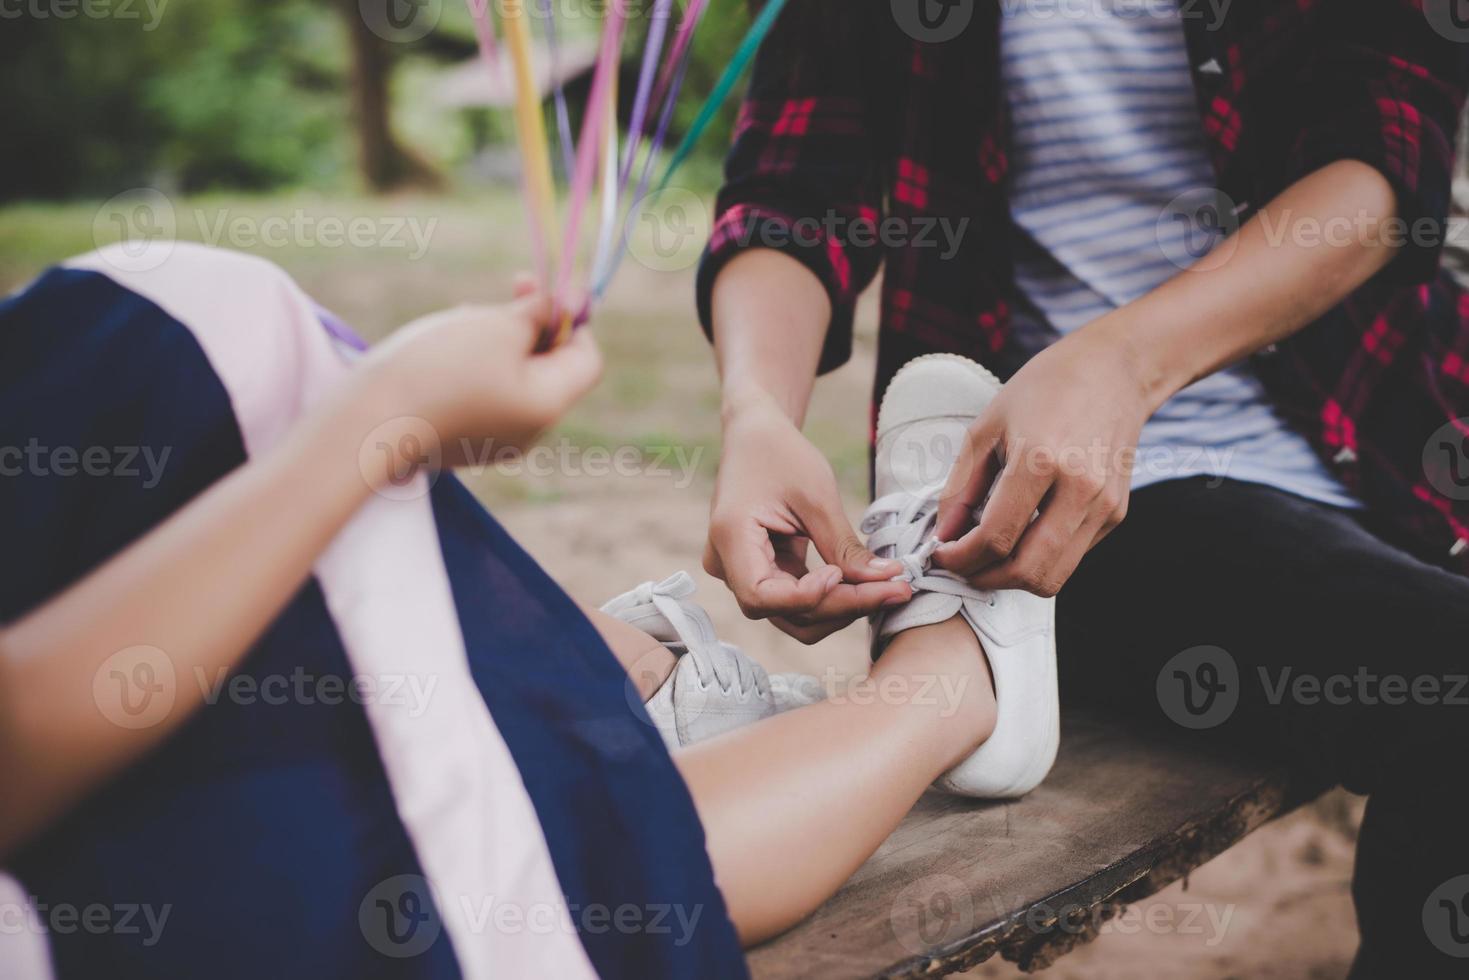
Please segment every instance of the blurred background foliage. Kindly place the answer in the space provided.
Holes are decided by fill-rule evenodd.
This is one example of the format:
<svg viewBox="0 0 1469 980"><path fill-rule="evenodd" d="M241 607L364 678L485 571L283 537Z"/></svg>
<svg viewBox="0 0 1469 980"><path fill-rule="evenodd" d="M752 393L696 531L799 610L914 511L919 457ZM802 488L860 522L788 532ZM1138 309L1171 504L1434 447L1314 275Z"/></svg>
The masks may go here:
<svg viewBox="0 0 1469 980"><path fill-rule="evenodd" d="M513 167L512 132L506 110L449 108L433 97L436 79L475 55L472 22L462 0L51 0L28 0L8 8L0 28L0 83L4 92L4 153L0 153L0 200L102 197L142 184L182 192L307 188L335 191L451 188L487 178L508 179L504 167L475 167L476 156L498 151ZM687 124L749 24L744 0L714 0L698 39L676 126ZM386 41L365 28L365 7L400 3L434 18L434 29L412 41ZM711 182L737 108L729 104L702 145L691 174ZM605 0L556 0L563 30L571 36L596 32ZM624 92L630 92L648 21L646 0L632 0L634 19L623 57ZM578 116L586 85L572 85L573 112Z"/></svg>

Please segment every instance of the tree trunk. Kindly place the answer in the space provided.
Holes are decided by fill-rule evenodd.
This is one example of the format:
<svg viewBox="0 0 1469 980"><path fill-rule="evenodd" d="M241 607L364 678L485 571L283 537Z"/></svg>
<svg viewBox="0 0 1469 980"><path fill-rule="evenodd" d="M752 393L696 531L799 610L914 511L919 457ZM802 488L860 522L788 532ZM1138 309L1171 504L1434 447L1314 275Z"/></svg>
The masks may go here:
<svg viewBox="0 0 1469 980"><path fill-rule="evenodd" d="M345 18L352 60L351 77L354 113L358 135L360 168L367 186L374 191L383 192L409 185L437 189L442 185L442 179L430 165L398 142L391 129L389 83L395 59L390 43L372 31L361 13L358 0L340 0L339 7ZM375 0L375 2L392 3L398 0Z"/></svg>

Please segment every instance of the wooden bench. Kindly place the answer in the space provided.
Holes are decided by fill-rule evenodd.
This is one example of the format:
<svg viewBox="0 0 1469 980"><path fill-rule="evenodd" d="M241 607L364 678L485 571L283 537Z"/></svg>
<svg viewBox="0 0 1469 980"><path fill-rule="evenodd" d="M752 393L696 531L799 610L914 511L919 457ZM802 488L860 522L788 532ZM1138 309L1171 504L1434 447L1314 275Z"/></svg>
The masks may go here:
<svg viewBox="0 0 1469 980"><path fill-rule="evenodd" d="M1097 934L1099 926L1131 903L1151 895L1226 849L1264 823L1316 795L1312 788L1295 785L1286 773L1223 754L1176 733L1131 729L1094 711L1066 711L1060 757L1048 781L1028 798L1009 804L980 804L929 793L853 879L808 921L748 954L756 980L817 977L937 977L972 968L998 954L1027 970L1039 970Z"/></svg>

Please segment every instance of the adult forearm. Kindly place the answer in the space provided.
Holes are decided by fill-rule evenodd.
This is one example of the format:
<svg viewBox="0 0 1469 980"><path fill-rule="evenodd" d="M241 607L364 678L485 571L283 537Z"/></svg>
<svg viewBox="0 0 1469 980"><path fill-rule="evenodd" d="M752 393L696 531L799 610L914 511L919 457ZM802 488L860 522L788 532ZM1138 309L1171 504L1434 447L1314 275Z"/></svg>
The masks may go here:
<svg viewBox="0 0 1469 980"><path fill-rule="evenodd" d="M713 333L726 415L752 400L773 400L798 427L804 420L832 312L829 296L817 277L797 261L775 250L757 249L740 254L723 269L715 283L712 300Z"/></svg>
<svg viewBox="0 0 1469 980"><path fill-rule="evenodd" d="M358 451L383 415L377 412L360 378L301 425L274 451L243 466L132 546L0 633L0 830L1 856L87 791L161 741L202 704L206 688L196 678L232 669L307 577L320 552L387 475L393 462L385 453ZM172 680L173 702L166 714L142 728L118 723L118 687L99 673L116 653L136 647L154 648L128 667L151 675L154 686Z"/></svg>
<svg viewBox="0 0 1469 980"><path fill-rule="evenodd" d="M1154 409L1183 387L1287 337L1318 319L1387 265L1399 244L1389 223L1396 218L1396 200L1391 186L1379 172L1358 161L1344 161L1325 168L1294 184L1196 266L1136 302L1094 322L1072 336L1078 342L1125 348Z"/></svg>

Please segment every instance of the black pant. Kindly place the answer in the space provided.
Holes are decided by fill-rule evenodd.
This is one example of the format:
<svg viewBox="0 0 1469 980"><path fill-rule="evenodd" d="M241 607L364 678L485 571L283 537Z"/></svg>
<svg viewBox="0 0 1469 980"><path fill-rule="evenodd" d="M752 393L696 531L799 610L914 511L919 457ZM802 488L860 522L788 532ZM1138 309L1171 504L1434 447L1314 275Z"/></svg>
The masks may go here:
<svg viewBox="0 0 1469 980"><path fill-rule="evenodd" d="M1086 559L1057 602L1063 695L1097 697L1125 711L1169 725L1197 729L1289 763L1304 775L1369 796L1352 887L1362 940L1353 977L1468 977L1469 957L1469 640L1469 580L1423 563L1374 536L1356 515L1253 484L1194 479L1156 485L1135 494L1129 519Z"/></svg>

